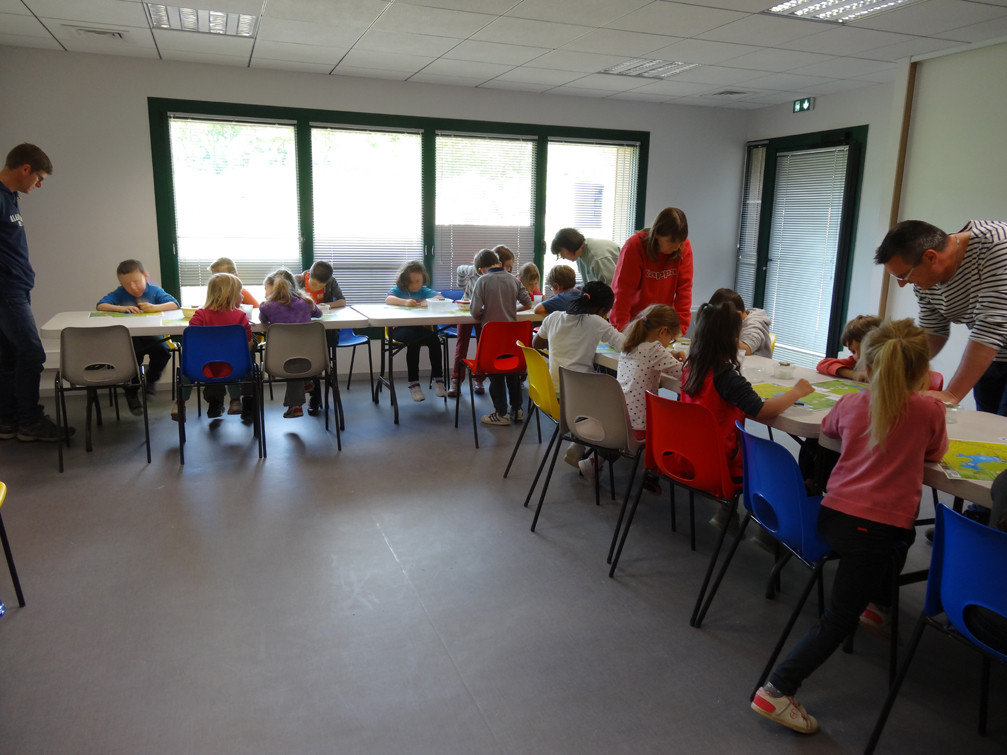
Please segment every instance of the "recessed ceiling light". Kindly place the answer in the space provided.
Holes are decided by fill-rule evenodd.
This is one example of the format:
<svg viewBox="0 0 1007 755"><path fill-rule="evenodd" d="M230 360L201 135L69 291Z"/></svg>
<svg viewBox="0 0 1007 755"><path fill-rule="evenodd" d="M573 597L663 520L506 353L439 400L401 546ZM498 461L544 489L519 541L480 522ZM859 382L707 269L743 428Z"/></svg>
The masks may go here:
<svg viewBox="0 0 1007 755"><path fill-rule="evenodd" d="M650 59L631 59L602 70L601 72L615 75L632 76L663 79L691 69L698 67L698 64Z"/></svg>
<svg viewBox="0 0 1007 755"><path fill-rule="evenodd" d="M869 15L873 15L917 2L922 0L788 0L769 9L768 13L793 16L801 18L843 23L861 19Z"/></svg>
<svg viewBox="0 0 1007 755"><path fill-rule="evenodd" d="M151 27L157 29L184 31L215 34L231 36L253 37L255 32L257 17L253 15L184 7L155 3L144 3Z"/></svg>

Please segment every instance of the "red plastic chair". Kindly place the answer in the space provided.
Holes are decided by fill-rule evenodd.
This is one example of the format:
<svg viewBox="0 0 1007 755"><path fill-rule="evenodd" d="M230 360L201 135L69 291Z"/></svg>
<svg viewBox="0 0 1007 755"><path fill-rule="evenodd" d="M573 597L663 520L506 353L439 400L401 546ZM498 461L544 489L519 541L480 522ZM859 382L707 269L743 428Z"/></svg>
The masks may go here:
<svg viewBox="0 0 1007 755"><path fill-rule="evenodd" d="M929 374L929 381L928 390L939 391L943 389L943 376L940 372L930 371Z"/></svg>
<svg viewBox="0 0 1007 755"><path fill-rule="evenodd" d="M468 380L475 446L479 447L472 375L477 374L491 375L522 374L526 372L525 358L517 342L530 343L532 339L532 321L499 321L484 323L479 336L475 358L462 360L468 373ZM458 427L460 396L460 390L456 400L455 427Z"/></svg>
<svg viewBox="0 0 1007 755"><path fill-rule="evenodd" d="M695 541L694 494L699 493L729 507L730 516L736 511L742 487L740 482L731 479L718 426L712 413L701 404L687 404L648 392L646 398L646 466L689 491L691 538L693 549ZM618 546L611 558L610 578L614 574L642 493L642 483L622 526L623 511L617 523L613 546L618 536ZM697 616L728 529L725 525L720 533L693 612L693 620Z"/></svg>

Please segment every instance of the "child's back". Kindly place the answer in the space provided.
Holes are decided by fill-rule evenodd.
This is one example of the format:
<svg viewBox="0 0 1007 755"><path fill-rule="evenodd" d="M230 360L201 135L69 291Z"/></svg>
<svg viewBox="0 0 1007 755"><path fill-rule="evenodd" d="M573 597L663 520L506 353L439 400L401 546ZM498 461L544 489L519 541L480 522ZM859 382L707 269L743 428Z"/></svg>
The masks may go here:
<svg viewBox="0 0 1007 755"><path fill-rule="evenodd" d="M626 401L633 429L642 437L646 427L646 395L647 391L658 392L662 373L680 378L682 353L674 354L669 350L670 343L681 334L679 319L673 308L666 305L655 304L642 311L627 327L618 365L617 378L626 396Z"/></svg>
<svg viewBox="0 0 1007 755"><path fill-rule="evenodd" d="M497 321L515 321L517 317L517 303L520 302L526 309L532 305L531 297L518 279L509 274L500 266L489 269L475 281L471 298L471 312L474 318L482 323Z"/></svg>
<svg viewBox="0 0 1007 755"><path fill-rule="evenodd" d="M322 313L315 303L307 299L291 288L288 282L283 278L277 278L272 285L272 289L267 300L260 306L260 322L265 325L273 323L302 323L309 322L312 317L321 317Z"/></svg>

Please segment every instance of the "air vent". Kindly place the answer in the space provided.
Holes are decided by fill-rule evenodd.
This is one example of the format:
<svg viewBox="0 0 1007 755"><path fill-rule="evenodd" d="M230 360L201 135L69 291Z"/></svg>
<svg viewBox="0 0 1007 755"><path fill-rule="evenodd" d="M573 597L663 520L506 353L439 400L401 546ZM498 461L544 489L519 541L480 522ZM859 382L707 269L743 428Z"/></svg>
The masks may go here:
<svg viewBox="0 0 1007 755"><path fill-rule="evenodd" d="M744 96L751 94L748 92L737 90L722 90L722 91L711 93L705 96L726 98Z"/></svg>
<svg viewBox="0 0 1007 755"><path fill-rule="evenodd" d="M125 40L127 34L123 31L110 29L79 27L65 27L72 31L75 36L90 39L99 38L112 41L120 41Z"/></svg>

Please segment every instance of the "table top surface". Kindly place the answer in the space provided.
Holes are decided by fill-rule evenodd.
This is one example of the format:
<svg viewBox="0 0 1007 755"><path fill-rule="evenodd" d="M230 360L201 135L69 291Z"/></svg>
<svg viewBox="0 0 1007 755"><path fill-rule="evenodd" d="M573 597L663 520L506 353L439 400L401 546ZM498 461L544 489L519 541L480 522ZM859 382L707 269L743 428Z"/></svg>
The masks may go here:
<svg viewBox="0 0 1007 755"><path fill-rule="evenodd" d="M364 304L354 305L354 308L362 314L366 315L371 325L377 327L392 327L406 325L445 324L474 324L475 320L467 309L459 309L456 304L443 309L432 310L427 307L410 307L380 303L381 304ZM517 312L517 320L531 320L535 321L543 319L544 315L537 315L531 310Z"/></svg>

